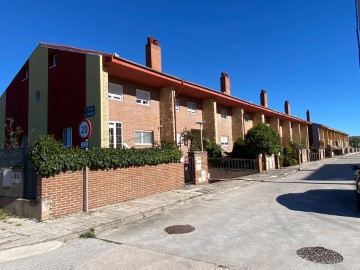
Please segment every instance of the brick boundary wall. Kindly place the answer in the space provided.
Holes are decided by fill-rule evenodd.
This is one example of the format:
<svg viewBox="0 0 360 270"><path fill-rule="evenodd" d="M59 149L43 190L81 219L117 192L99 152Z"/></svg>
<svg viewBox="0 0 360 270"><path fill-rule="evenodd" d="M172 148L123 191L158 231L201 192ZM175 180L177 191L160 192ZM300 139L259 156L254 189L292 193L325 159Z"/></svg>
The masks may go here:
<svg viewBox="0 0 360 270"><path fill-rule="evenodd" d="M163 164L154 166L150 166L123 168L114 170L89 170L88 175L88 194L89 210L134 199L182 188L185 186L184 179L183 163L174 163L172 164ZM38 177L37 197L40 202L49 202L50 206L50 217L54 218L83 211L83 188L84 180L83 171L72 172L68 171L49 178ZM42 215L41 219L49 218Z"/></svg>

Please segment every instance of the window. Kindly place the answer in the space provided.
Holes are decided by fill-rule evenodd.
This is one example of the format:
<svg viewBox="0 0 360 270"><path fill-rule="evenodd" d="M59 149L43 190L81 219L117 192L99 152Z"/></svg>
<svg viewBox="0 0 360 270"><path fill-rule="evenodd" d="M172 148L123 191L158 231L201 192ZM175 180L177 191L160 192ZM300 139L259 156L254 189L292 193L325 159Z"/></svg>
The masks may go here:
<svg viewBox="0 0 360 270"><path fill-rule="evenodd" d="M72 128L63 128L63 132L62 137L63 145L66 147L71 147L72 145Z"/></svg>
<svg viewBox="0 0 360 270"><path fill-rule="evenodd" d="M228 111L224 109L222 109L221 112L221 118L222 118L226 119L228 114Z"/></svg>
<svg viewBox="0 0 360 270"><path fill-rule="evenodd" d="M184 143L184 138L185 137L181 136L181 133L177 133L177 145L183 145Z"/></svg>
<svg viewBox="0 0 360 270"><path fill-rule="evenodd" d="M196 114L196 103L189 102L187 103L188 111L188 112L192 114Z"/></svg>
<svg viewBox="0 0 360 270"><path fill-rule="evenodd" d="M58 57L57 54L54 54L52 57L52 63L51 67L57 66L58 61Z"/></svg>
<svg viewBox="0 0 360 270"><path fill-rule="evenodd" d="M150 92L145 91L141 90L138 90L137 88L136 93L136 102L139 104L146 105L150 105Z"/></svg>
<svg viewBox="0 0 360 270"><path fill-rule="evenodd" d="M29 75L29 73L28 69L24 69L23 72L23 80L22 78L23 81L28 79Z"/></svg>
<svg viewBox="0 0 360 270"><path fill-rule="evenodd" d="M180 111L180 100L178 99L176 99L176 111Z"/></svg>
<svg viewBox="0 0 360 270"><path fill-rule="evenodd" d="M229 136L221 136L221 145L229 145Z"/></svg>
<svg viewBox="0 0 360 270"><path fill-rule="evenodd" d="M122 101L123 101L123 86L121 85L110 83L108 85L108 98L111 99Z"/></svg>
<svg viewBox="0 0 360 270"><path fill-rule="evenodd" d="M21 173L19 172L13 172L12 175L12 183L16 184L20 184L21 180L20 182L21 177Z"/></svg>
<svg viewBox="0 0 360 270"><path fill-rule="evenodd" d="M135 144L148 145L152 145L153 143L153 132L151 131L135 131Z"/></svg>
<svg viewBox="0 0 360 270"><path fill-rule="evenodd" d="M249 122L253 119L251 119L251 115L249 114L244 114L244 118L245 122Z"/></svg>
<svg viewBox="0 0 360 270"><path fill-rule="evenodd" d="M122 124L119 122L109 122L109 147L112 148L122 148Z"/></svg>

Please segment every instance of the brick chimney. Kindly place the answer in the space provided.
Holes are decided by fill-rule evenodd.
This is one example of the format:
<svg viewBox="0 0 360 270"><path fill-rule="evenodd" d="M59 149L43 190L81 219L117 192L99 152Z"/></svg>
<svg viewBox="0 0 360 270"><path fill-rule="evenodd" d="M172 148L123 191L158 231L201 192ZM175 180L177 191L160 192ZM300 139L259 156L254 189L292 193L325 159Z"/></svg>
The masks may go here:
<svg viewBox="0 0 360 270"><path fill-rule="evenodd" d="M308 122L311 122L310 113L310 112L308 109L306 113L306 118Z"/></svg>
<svg viewBox="0 0 360 270"><path fill-rule="evenodd" d="M285 109L285 114L291 115L290 114L290 105L289 101L285 101L284 107Z"/></svg>
<svg viewBox="0 0 360 270"><path fill-rule="evenodd" d="M223 72L221 74L220 80L221 92L226 94L230 96L230 79L227 73Z"/></svg>
<svg viewBox="0 0 360 270"><path fill-rule="evenodd" d="M146 50L146 66L153 69L161 72L162 70L161 51L158 40L155 39L151 37L148 37L147 39Z"/></svg>
<svg viewBox="0 0 360 270"><path fill-rule="evenodd" d="M261 106L262 106L266 108L268 108L268 98L266 90L261 90L260 97Z"/></svg>

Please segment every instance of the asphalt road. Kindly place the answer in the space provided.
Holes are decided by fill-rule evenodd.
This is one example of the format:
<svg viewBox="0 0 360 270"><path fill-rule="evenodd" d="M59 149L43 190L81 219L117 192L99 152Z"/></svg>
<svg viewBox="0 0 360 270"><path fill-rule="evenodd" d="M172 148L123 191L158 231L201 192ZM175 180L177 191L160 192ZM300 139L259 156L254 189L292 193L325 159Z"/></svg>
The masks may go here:
<svg viewBox="0 0 360 270"><path fill-rule="evenodd" d="M305 169L282 178L262 182L189 205L176 208L162 214L97 234L97 239L81 239L67 242L62 245L54 242L55 249L48 248L37 254L17 259L0 260L0 269L352 269L360 269L360 218L360 212L356 210L353 172L349 169L351 165L360 163L359 155L352 155L333 160L331 164L323 165L310 165ZM304 247L323 247L339 253L343 258L342 262L330 265L311 262L298 256L296 251ZM168 234L163 230L170 225L192 225L196 230L185 234Z"/></svg>

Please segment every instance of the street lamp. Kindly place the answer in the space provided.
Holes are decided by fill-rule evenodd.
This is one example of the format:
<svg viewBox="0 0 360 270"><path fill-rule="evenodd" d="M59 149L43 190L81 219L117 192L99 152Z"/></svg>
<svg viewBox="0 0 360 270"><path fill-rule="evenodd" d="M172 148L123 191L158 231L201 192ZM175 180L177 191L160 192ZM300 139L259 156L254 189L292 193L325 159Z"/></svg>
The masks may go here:
<svg viewBox="0 0 360 270"><path fill-rule="evenodd" d="M201 151L203 151L203 134L202 136L203 124L206 122L204 121L200 121L195 123L200 125L200 132L201 146Z"/></svg>

